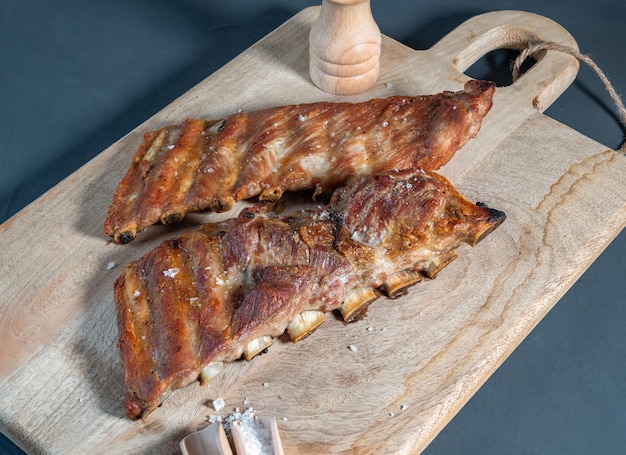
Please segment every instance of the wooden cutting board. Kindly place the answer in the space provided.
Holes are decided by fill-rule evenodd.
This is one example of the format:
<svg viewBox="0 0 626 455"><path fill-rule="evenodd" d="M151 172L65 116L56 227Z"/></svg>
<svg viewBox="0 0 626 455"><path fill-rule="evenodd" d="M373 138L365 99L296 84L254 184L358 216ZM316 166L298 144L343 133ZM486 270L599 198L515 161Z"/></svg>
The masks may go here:
<svg viewBox="0 0 626 455"><path fill-rule="evenodd" d="M212 399L223 397L227 405L221 415L250 406L260 413L277 417L286 454L381 454L416 453L423 449L534 327L626 224L626 157L541 114L575 78L578 63L569 56L551 52L538 57L535 66L511 86L498 88L493 107L477 136L442 171L463 194L506 212L508 220L476 248L460 248L460 256L434 280L415 285L406 296L395 300L381 299L371 306L366 319L346 326L333 316L308 339L295 345L282 340L250 363L235 362L207 387L192 385L175 393L144 422L133 422L124 417L123 380L116 344L117 333L112 289L122 265L137 258L164 239L196 226L201 221L221 219L232 214L193 214L177 227L152 227L129 246L110 244L101 233L109 201L145 132L190 117L219 117L240 109L249 110L291 103L339 99L316 88L308 77L308 32L320 9L307 8L117 142L0 227L0 346L0 429L25 450L34 453L177 453L180 438L206 425ZM575 40L557 24L534 14L506 11L477 16L459 27L428 51L416 51L383 36L380 81L367 93L346 98L353 101L396 94L426 94L460 89L467 77L462 73L485 53L500 48L522 48L527 41L548 40L575 47Z"/></svg>

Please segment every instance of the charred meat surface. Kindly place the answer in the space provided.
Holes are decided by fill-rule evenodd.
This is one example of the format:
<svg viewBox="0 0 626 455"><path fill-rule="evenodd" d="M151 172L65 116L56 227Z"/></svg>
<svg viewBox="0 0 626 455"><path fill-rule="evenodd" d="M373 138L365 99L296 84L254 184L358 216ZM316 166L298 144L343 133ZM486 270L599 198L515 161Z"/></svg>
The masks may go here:
<svg viewBox="0 0 626 455"><path fill-rule="evenodd" d="M237 113L218 120L189 119L177 126L169 126L146 134L126 174L119 184L109 208L103 232L117 243L127 243L133 240L138 232L151 225L160 222L167 224L181 220L186 213L208 209L221 212L230 209L236 201L258 196L260 200L277 200L286 191L313 189L319 194L331 191L353 176L365 176L412 168L437 169L447 162L457 150L478 133L483 118L491 107L495 84L473 80L466 83L463 91L416 97L395 96L358 103L340 103L322 102L277 107L249 113Z"/></svg>
<svg viewBox="0 0 626 455"><path fill-rule="evenodd" d="M424 277L432 277L455 257L455 249L463 242L473 245L503 222L504 213L467 200L444 178L430 171L407 170L353 180L334 192L329 204L316 211L301 210L285 216L271 215L263 203L243 210L237 218L206 224L175 239L166 241L138 260L127 265L115 283L115 297L119 335L118 343L125 374L127 416L134 419L145 416L155 409L171 391L198 380L202 383L219 372L223 363L239 359L243 354L247 360L267 348L274 338L287 331L294 342L300 340L322 323L326 312L339 309L347 322L362 317L366 307L383 292L393 295Z"/></svg>

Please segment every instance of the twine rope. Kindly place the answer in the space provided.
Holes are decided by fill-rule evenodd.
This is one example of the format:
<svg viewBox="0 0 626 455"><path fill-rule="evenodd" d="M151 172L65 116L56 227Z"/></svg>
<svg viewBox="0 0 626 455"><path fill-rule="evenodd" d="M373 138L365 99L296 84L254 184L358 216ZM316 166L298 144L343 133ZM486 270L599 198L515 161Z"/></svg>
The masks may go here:
<svg viewBox="0 0 626 455"><path fill-rule="evenodd" d="M514 62L512 70L513 81L515 81L520 77L521 67L526 60L538 52L546 50L550 50L568 54L589 66L597 75L604 85L621 118L622 125L626 127L626 110L621 98L608 78L602 70L589 56L578 51L570 47L564 46L551 42L541 42L543 43L531 44L527 46L519 55ZM624 141L619 149L620 152L626 153L626 141Z"/></svg>

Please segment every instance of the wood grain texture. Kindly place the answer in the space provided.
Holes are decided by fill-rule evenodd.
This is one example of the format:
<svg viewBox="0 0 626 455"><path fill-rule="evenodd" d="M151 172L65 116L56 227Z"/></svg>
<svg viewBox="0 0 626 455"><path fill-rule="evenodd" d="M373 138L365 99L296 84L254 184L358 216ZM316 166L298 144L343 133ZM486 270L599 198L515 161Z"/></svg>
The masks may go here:
<svg viewBox="0 0 626 455"><path fill-rule="evenodd" d="M578 65L573 58L549 52L515 84L497 89L493 107L479 134L442 171L464 195L505 211L508 221L475 248L461 248L459 257L433 280L416 285L406 296L395 300L381 299L372 305L365 320L346 326L331 316L311 337L295 345L278 340L267 355L231 365L207 387L191 386L176 392L144 422L133 422L124 417L123 378L117 350L113 285L122 264L138 258L159 242L204 221L222 219L233 213L190 215L180 226L151 228L130 245L112 245L102 235L102 225L113 191L126 170L144 132L191 117L219 117L241 109L250 110L291 103L339 99L314 87L308 76L308 32L320 9L306 9L95 158L0 227L0 296L0 424L2 431L29 453L178 453L178 440L207 423L210 400L222 396L227 402L226 412L249 405L265 414L277 416L286 453L406 454L422 450L560 298L626 224L626 157L540 114L574 79ZM420 94L459 89L467 78L463 72L482 55L500 47L521 48L526 40L551 40L574 47L576 43L562 28L544 18L527 13L501 12L477 17L464 24L428 51L415 51L383 36L380 80L369 92L341 99L359 100L395 94Z"/></svg>

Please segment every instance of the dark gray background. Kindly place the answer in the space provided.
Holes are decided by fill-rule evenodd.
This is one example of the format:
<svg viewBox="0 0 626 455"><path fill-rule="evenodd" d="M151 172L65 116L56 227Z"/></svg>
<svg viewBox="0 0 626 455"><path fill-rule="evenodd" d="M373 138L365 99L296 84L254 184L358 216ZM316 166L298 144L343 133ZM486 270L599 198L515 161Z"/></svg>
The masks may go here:
<svg viewBox="0 0 626 455"><path fill-rule="evenodd" d="M69 0L44 1L0 0L0 222L4 221L111 144L306 6L315 5L320 1L272 0L185 1ZM425 451L429 454L553 454L624 453L626 442L626 305L626 235L622 233ZM455 0L372 0L373 15L383 33L416 49L426 49L466 19L483 12L506 9L532 11L551 18L566 28L607 74L619 92L626 94L624 37L626 33L626 2L619 0L573 1L563 0L475 1ZM546 113L609 147L618 148L625 133L599 80L588 68L582 67L576 81ZM500 50L487 56L467 72L474 77L495 79L501 84L510 83L509 62L515 54ZM23 453L0 435L0 453Z"/></svg>

